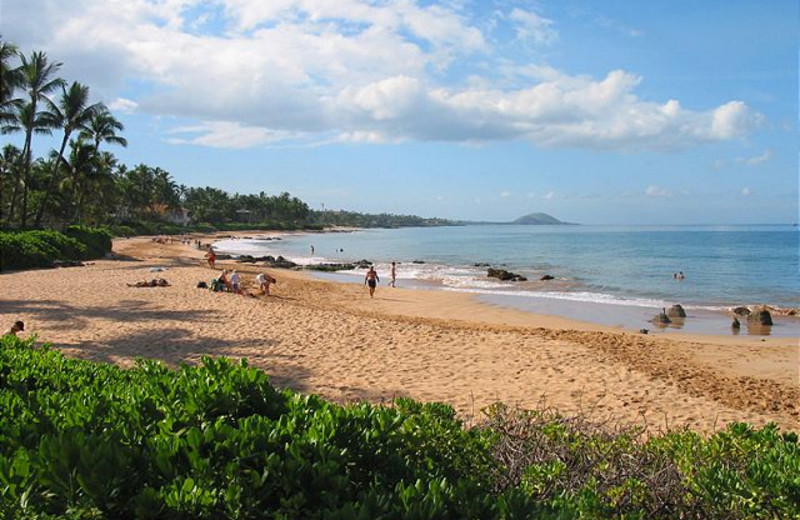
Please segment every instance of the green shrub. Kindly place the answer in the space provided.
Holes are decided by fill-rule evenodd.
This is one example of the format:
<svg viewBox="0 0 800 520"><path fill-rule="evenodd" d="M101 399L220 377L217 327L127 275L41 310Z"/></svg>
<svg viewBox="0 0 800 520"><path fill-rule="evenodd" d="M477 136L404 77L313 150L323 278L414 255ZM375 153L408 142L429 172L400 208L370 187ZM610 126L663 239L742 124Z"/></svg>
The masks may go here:
<svg viewBox="0 0 800 520"><path fill-rule="evenodd" d="M92 228L85 226L69 226L66 230L65 234L69 237L73 237L86 246L85 259L100 258L110 252L112 248L112 235L106 228Z"/></svg>
<svg viewBox="0 0 800 520"><path fill-rule="evenodd" d="M22 231L20 232L0 232L0 270L17 269L52 266L54 261L63 260L81 260L87 257L87 247L78 240L64 235L55 231Z"/></svg>
<svg viewBox="0 0 800 520"><path fill-rule="evenodd" d="M545 519L798 518L800 499L800 454L796 433L780 433L773 425L758 430L741 423L707 438L691 432L676 432L644 439L638 430L605 431L581 418L566 418L550 412L513 413L499 405L490 410L485 424L465 429L450 406L399 399L390 407L361 404L341 406L310 396L274 389L263 372L225 359L203 358L201 364L172 370L157 362L139 360L133 369L66 358L48 347L35 348L33 341L4 335L0 344L0 519L217 519L305 518L320 519Z"/></svg>

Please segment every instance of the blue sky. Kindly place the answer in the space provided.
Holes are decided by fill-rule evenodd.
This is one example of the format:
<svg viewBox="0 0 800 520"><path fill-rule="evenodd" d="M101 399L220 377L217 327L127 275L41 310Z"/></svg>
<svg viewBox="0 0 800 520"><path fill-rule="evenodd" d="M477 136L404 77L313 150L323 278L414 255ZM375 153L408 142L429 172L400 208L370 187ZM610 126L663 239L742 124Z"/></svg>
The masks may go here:
<svg viewBox="0 0 800 520"><path fill-rule="evenodd" d="M460 219L509 220L530 212L545 212L566 221L603 224L788 223L798 220L798 91L797 2L793 0L514 1L210 0L7 0L0 3L0 33L27 53L39 49L63 64L62 77L90 85L95 99L104 101L125 125L129 148L112 150L127 165L142 163L167 169L178 183L244 193L288 191L316 208L416 214ZM55 140L39 139L36 154L44 154Z"/></svg>

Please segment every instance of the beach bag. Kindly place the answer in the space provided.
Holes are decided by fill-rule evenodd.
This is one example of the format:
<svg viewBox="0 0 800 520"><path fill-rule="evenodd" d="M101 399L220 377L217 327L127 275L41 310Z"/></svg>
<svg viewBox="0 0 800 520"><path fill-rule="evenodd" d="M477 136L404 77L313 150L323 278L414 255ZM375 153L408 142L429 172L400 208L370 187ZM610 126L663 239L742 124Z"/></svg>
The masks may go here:
<svg viewBox="0 0 800 520"><path fill-rule="evenodd" d="M203 281L199 281L196 287L199 288L208 288L208 285Z"/></svg>

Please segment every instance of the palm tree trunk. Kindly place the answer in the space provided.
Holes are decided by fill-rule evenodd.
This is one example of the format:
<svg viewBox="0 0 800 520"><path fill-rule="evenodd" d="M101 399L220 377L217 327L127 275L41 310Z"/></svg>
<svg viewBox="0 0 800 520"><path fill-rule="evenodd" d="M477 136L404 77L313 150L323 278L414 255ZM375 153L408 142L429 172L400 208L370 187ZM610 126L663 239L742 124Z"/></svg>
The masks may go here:
<svg viewBox="0 0 800 520"><path fill-rule="evenodd" d="M69 133L65 132L58 155L55 162L50 178L48 181L45 193L35 218L34 227L39 227L48 203L51 194L55 186L55 182L58 176L58 172L62 161L62 157L69 138Z"/></svg>

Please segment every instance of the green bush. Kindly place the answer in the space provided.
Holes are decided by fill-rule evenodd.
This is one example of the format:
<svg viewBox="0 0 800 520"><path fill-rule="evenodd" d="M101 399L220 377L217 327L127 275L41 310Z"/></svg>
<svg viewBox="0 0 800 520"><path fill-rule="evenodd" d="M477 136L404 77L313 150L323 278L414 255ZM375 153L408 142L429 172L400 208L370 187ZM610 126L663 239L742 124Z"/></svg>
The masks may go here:
<svg viewBox="0 0 800 520"><path fill-rule="evenodd" d="M85 245L87 250L83 259L101 258L112 250L112 234L106 228L92 228L85 226L69 226L66 230L65 234L69 237L75 238L80 242Z"/></svg>
<svg viewBox="0 0 800 520"><path fill-rule="evenodd" d="M581 419L536 412L514 414L499 406L490 411L486 424L466 429L449 406L401 399L389 407L360 404L345 406L271 387L264 372L224 359L203 358L201 365L170 370L158 362L140 360L133 369L66 358L48 347L35 348L33 341L4 336L0 344L0 519L205 519L228 518L396 519L635 518L798 518L800 498L800 452L795 434L735 425L706 439L689 431L640 440L635 431L605 432Z"/></svg>
<svg viewBox="0 0 800 520"><path fill-rule="evenodd" d="M55 261L87 259L88 247L75 238L66 236L56 231L22 231L20 232L0 232L0 270L17 269L52 266Z"/></svg>

